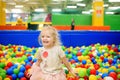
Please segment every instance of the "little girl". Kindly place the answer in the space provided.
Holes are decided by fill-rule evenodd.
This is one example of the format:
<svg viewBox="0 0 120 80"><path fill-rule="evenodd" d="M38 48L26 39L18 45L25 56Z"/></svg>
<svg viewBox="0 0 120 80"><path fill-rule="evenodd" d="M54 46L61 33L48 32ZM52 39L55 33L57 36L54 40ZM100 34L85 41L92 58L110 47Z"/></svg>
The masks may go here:
<svg viewBox="0 0 120 80"><path fill-rule="evenodd" d="M39 41L42 42L43 47L38 49L38 51L36 55L37 60L38 59L36 63L33 64L30 72L28 75L29 78L30 76L30 80L66 80L66 76L64 70L62 68L62 63L64 63L67 68L71 73L74 76L76 76L71 67L70 66L70 65L65 55L63 50L62 50L60 45L61 45L58 35L58 33L56 29L50 26L47 26L43 28L41 32L39 37Z"/></svg>

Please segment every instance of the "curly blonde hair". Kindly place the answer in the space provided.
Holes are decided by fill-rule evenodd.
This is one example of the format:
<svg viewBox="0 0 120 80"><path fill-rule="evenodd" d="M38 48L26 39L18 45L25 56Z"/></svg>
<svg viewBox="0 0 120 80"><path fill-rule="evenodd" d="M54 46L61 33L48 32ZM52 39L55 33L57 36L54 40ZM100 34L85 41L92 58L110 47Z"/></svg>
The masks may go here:
<svg viewBox="0 0 120 80"><path fill-rule="evenodd" d="M59 37L60 37L57 30L53 27L51 26L44 26L42 30L40 31L43 32L41 31L48 30L52 36L54 40L54 44L52 45L57 46L58 46L62 44ZM41 38L41 32L39 36L38 38L39 44L42 45Z"/></svg>

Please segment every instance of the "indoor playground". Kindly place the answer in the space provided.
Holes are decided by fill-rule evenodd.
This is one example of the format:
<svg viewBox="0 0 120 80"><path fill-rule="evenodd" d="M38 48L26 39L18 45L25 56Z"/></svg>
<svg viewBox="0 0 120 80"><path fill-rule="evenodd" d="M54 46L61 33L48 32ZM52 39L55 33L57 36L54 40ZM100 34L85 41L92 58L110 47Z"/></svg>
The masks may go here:
<svg viewBox="0 0 120 80"><path fill-rule="evenodd" d="M39 47L43 47L40 45L38 41L38 37L40 33L42 28L45 26L49 26L54 27L57 29L60 36L60 39L62 43L61 47L65 53L66 57L67 57L71 67L76 72L77 76L78 77L73 77L64 64L62 66L65 72L67 80L120 80L120 0L0 0L0 80L30 80L26 77L29 70L30 72L31 67L37 60L35 56L37 51ZM73 18L75 22L75 25L74 30L71 30L71 22Z"/></svg>

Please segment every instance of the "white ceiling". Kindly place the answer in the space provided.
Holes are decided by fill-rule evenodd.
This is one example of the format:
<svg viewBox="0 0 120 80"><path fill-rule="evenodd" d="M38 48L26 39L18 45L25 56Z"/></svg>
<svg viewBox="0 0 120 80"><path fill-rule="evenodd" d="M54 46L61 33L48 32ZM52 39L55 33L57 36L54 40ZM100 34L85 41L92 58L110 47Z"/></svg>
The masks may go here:
<svg viewBox="0 0 120 80"><path fill-rule="evenodd" d="M23 5L23 8L18 8L20 9L24 12L29 12L33 11L38 8L43 8L46 12L50 12L53 8L65 9L68 5L76 6L78 2L79 3L82 3L86 5L84 6L77 6L78 9L82 11L85 10L83 11L87 10L91 10L92 6L92 1L94 0L82 0L84 1L80 0L4 0L2 1L6 2L6 8L10 13L11 11L11 9L15 8L16 5ZM120 0L116 0L118 1L119 1L119 2L108 2L108 0L104 0L104 3L111 7L120 6L120 4ZM112 0L114 1L116 1L114 0ZM106 8L107 10L107 7Z"/></svg>

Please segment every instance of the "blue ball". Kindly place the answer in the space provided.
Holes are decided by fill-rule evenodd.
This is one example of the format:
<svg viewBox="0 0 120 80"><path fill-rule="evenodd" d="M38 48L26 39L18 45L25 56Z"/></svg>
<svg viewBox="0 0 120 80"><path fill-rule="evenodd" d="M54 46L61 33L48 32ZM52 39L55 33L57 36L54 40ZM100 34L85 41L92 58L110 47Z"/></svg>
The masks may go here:
<svg viewBox="0 0 120 80"><path fill-rule="evenodd" d="M30 56L28 56L28 61L31 61L32 59L32 57Z"/></svg>
<svg viewBox="0 0 120 80"><path fill-rule="evenodd" d="M18 78L20 78L24 77L24 73L23 72L19 72L18 74Z"/></svg>
<svg viewBox="0 0 120 80"><path fill-rule="evenodd" d="M103 73L102 76L103 79L105 77L108 76L108 73Z"/></svg>
<svg viewBox="0 0 120 80"><path fill-rule="evenodd" d="M13 74L13 69L9 68L7 71L8 76L9 75Z"/></svg>
<svg viewBox="0 0 120 80"><path fill-rule="evenodd" d="M16 74L12 74L12 80L16 80L17 76Z"/></svg>
<svg viewBox="0 0 120 80"><path fill-rule="evenodd" d="M86 60L82 60L82 64L86 64Z"/></svg>
<svg viewBox="0 0 120 80"><path fill-rule="evenodd" d="M19 71L21 72L25 72L26 68L23 66L21 66Z"/></svg>

